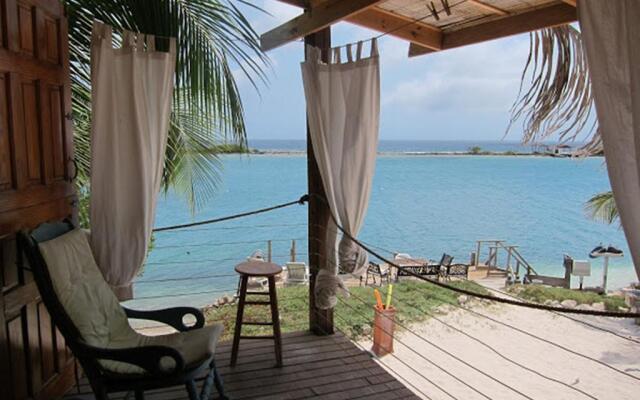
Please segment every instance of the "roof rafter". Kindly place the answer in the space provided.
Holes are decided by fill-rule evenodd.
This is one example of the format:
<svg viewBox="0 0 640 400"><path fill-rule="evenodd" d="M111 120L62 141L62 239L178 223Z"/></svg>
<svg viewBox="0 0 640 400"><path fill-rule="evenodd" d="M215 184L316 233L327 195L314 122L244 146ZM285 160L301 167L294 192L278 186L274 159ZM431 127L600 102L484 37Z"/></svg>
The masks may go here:
<svg viewBox="0 0 640 400"><path fill-rule="evenodd" d="M351 0L347 1L337 0L332 0L322 3L308 10L303 14L261 35L261 47L263 51L267 51L308 35L349 17L368 8L372 7L376 4L385 0Z"/></svg>
<svg viewBox="0 0 640 400"><path fill-rule="evenodd" d="M444 34L442 42L442 50L449 49L482 42L517 34L555 26L563 25L577 20L577 12L575 7L564 3L554 3L553 5L515 15L508 16L485 23L472 26L448 33ZM434 49L427 49L411 44L409 52L410 57L431 53Z"/></svg>
<svg viewBox="0 0 640 400"><path fill-rule="evenodd" d="M469 3L492 13L500 15L507 15L508 13L506 11L494 6L479 0L468 0Z"/></svg>
<svg viewBox="0 0 640 400"><path fill-rule="evenodd" d="M364 27L381 32L388 32L388 35L409 41L424 49L440 50L442 39L442 30L436 27L422 22L415 22L411 19L401 15L374 6L366 9L351 16L346 18L345 21ZM278 0L285 3L303 8L309 6L306 0ZM315 0L310 3L311 6L321 4L322 0Z"/></svg>
<svg viewBox="0 0 640 400"><path fill-rule="evenodd" d="M359 13L347 19L348 22L388 34L411 42L424 48L435 50L440 50L442 45L442 31L438 28L419 22L411 20L394 13L375 7L364 12Z"/></svg>

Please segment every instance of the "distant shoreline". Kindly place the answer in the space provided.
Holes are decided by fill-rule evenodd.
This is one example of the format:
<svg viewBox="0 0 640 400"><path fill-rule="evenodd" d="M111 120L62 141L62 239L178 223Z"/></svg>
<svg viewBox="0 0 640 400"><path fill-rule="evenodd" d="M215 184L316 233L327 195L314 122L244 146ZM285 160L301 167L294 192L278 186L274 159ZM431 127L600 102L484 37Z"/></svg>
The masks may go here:
<svg viewBox="0 0 640 400"><path fill-rule="evenodd" d="M581 158L580 156L562 155L558 155L547 153L524 152L504 151L483 151L479 152L459 151L379 151L376 155L383 156L412 156L416 157L425 156L488 156L511 157L538 157L561 158ZM251 149L243 152L228 152L224 154L260 155L269 156L297 156L306 155L307 152L303 150L276 150L272 149L268 150L255 149ZM602 157L602 155L590 155L589 157Z"/></svg>

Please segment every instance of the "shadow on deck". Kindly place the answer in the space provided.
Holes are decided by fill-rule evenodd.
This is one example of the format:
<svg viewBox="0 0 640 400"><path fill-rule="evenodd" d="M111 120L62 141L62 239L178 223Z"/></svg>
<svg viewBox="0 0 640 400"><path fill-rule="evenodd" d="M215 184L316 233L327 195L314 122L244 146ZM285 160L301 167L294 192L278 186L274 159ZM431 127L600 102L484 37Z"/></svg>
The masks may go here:
<svg viewBox="0 0 640 400"><path fill-rule="evenodd" d="M274 368L273 342L269 340L241 341L237 366L233 368L229 367L231 344L226 342L220 344L217 351L216 362L224 380L227 394L232 400L247 399L330 399L334 400L363 398L372 399L419 399L412 392L381 367L366 353L341 334L330 336L316 336L308 332L298 332L283 335L283 348L284 368ZM188 398L183 386L147 392L145 398L149 400L182 400ZM71 390L65 399L94 399L86 379L82 379L78 387ZM119 393L111 395L111 399L126 399L133 398L133 394Z"/></svg>

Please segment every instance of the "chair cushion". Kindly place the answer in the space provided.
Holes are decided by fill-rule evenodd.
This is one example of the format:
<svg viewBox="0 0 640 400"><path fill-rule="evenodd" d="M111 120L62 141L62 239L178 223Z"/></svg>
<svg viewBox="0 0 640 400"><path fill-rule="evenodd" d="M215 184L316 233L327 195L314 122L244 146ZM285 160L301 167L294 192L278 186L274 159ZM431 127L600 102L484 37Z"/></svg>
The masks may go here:
<svg viewBox="0 0 640 400"><path fill-rule="evenodd" d="M47 265L55 293L67 313L87 344L102 348L117 348L138 347L148 345L163 345L173 347L181 353L187 365L209 358L214 352L216 343L222 331L222 324L215 324L204 328L191 331L158 336L147 336L140 334L131 328L126 315L117 298L105 280L95 261L85 232L78 228L54 239L39 244L40 251ZM101 364L105 369L119 373L143 373L143 369L131 364L102 359ZM163 367L172 368L173 360L163 360Z"/></svg>

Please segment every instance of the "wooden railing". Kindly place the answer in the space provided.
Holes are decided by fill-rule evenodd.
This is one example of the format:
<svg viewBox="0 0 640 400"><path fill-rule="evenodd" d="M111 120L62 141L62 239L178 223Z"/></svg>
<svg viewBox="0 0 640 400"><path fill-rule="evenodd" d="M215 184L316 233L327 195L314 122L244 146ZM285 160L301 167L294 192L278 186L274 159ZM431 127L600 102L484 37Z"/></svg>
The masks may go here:
<svg viewBox="0 0 640 400"><path fill-rule="evenodd" d="M525 269L526 275L537 275L536 271L530 264L521 254L518 250L519 246L507 244L505 240L478 240L476 243L476 251L473 263L477 266L483 265L492 268L508 270L510 267L519 278L521 269ZM488 250L488 256L485 262L481 264L482 254L482 249L486 246ZM500 264L500 259L505 259L504 264ZM502 254L507 258L500 258Z"/></svg>

